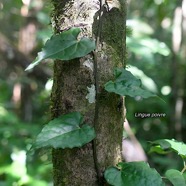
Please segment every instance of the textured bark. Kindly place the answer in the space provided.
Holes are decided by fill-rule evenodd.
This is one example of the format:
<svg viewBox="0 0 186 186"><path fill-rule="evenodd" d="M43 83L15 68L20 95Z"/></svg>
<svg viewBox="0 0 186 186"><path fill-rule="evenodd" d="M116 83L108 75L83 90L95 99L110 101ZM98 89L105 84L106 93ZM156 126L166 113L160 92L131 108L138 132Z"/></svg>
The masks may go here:
<svg viewBox="0 0 186 186"><path fill-rule="evenodd" d="M54 83L51 97L52 105L51 110L52 118L74 111L81 112L85 118L85 122L95 127L97 136L95 140L81 148L67 149L63 150L59 149L53 151L54 183L55 186L89 186L105 185L103 177L104 170L109 166L116 165L121 159L121 149L123 122L123 109L118 108L121 98L115 94L107 93L104 89L104 84L113 78L113 73L114 67L120 66L124 66L125 46L125 0L113 1L112 7L108 8L106 5L102 7L102 11L100 11L100 4L99 0L53 0L54 7L53 18L53 23L56 33L61 32L74 26L82 28L82 36L90 37L99 40L96 52L90 54L80 59L76 59L69 61L55 61L54 68ZM96 85L96 103L91 103L85 98L88 93L87 87L91 87L91 85Z"/></svg>

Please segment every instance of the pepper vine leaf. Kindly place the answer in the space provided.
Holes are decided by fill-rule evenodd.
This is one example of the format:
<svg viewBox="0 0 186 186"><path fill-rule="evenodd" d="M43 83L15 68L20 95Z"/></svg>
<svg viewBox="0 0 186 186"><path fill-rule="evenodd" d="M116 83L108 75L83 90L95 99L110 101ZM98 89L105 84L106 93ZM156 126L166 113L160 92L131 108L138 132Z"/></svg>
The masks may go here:
<svg viewBox="0 0 186 186"><path fill-rule="evenodd" d="M119 163L117 167L111 167L105 170L104 176L107 181L110 185L117 186L122 186L126 185L127 186L131 185L144 186L164 186L164 184L158 172L154 169L150 168L148 164L144 162L131 162L125 163L121 162L123 163Z"/></svg>
<svg viewBox="0 0 186 186"><path fill-rule="evenodd" d="M78 112L73 112L68 114L59 117L51 121L46 125L44 127L39 135L37 136L36 141L33 147L34 148L48 147L59 148L63 148L61 149L68 148L81 147L95 138L95 129L86 124L83 124L83 119L82 115Z"/></svg>
<svg viewBox="0 0 186 186"><path fill-rule="evenodd" d="M168 179L173 185L174 186L186 186L186 180L185 180L183 175L180 171L173 169L169 169L171 170L167 170L165 174L165 175Z"/></svg>
<svg viewBox="0 0 186 186"><path fill-rule="evenodd" d="M81 31L80 28L75 28L75 27L56 35L53 35L46 43L41 52L39 52L37 57L36 58L26 69L27 70L29 70L33 68L37 65L43 60L48 58L52 59L69 60L76 58L82 57L86 55L95 49L95 41L92 40L88 38L85 38L77 39L78 36Z"/></svg>
<svg viewBox="0 0 186 186"><path fill-rule="evenodd" d="M158 140L151 142L152 146L150 150L150 152L158 152L156 153L164 151L165 152L170 152L170 150L175 152L183 158L185 159L186 157L186 144L185 144L182 142L177 141L173 139L172 140L166 139L162 139ZM156 150L154 150L154 147L156 147Z"/></svg>
<svg viewBox="0 0 186 186"><path fill-rule="evenodd" d="M147 98L156 96L156 95L147 90L143 89L142 86L141 80L136 78L132 73L128 71L123 68L116 68L114 73L115 77L115 81L110 81L105 84L105 87L106 91L111 92L113 92L122 96L128 96L133 97L140 96L143 98Z"/></svg>

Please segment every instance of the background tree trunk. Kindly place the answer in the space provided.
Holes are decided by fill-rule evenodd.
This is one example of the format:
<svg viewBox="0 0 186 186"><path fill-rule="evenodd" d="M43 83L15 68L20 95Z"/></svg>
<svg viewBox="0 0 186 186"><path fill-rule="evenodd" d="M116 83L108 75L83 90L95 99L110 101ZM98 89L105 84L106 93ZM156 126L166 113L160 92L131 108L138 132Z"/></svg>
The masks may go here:
<svg viewBox="0 0 186 186"><path fill-rule="evenodd" d="M90 186L104 185L103 173L106 168L111 165L116 165L121 159L121 147L123 127L123 108L117 107L121 101L120 97L114 94L108 93L104 90L104 84L113 78L113 73L114 67L125 66L125 37L126 5L124 0L114 0L108 5L105 1L93 0L53 0L54 9L52 17L56 34L72 27L81 27L82 31L81 36L91 37L97 40L97 47L96 51L80 59L76 59L69 61L55 61L54 68L54 81L51 98L51 110L52 118L71 112L77 111L84 115L85 122L94 126L96 131L97 136L95 140L81 148L67 149L63 150L59 149L53 151L54 186L61 186L65 185L72 186L83 186L92 185ZM95 86L96 94L96 99L95 103L90 103L86 98L88 92L88 88Z"/></svg>

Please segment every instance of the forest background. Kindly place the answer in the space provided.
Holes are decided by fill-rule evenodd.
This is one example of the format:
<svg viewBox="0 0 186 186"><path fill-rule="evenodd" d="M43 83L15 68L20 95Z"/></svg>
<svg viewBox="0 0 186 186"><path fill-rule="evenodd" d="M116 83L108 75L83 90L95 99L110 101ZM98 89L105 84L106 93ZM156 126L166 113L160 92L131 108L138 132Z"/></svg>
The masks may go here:
<svg viewBox="0 0 186 186"><path fill-rule="evenodd" d="M52 185L52 174L51 153L42 150L38 151L34 154L27 154L34 139L40 131L43 126L49 119L50 94L52 83L52 70L53 62L49 60L43 63L42 68L38 65L31 73L25 72L25 68L31 63L45 42L53 34L50 17L53 7L49 1L37 0L1 0L0 3L0 147L0 186L9 185L47 186ZM165 101L156 98L142 99L138 97L134 99L127 97L126 101L127 113L127 118L134 133L146 152L150 166L156 168L159 173L164 174L165 170L172 168L180 170L183 165L181 159L173 153L166 155L160 155L153 153L149 153L149 141L166 138L186 142L186 104L185 83L186 78L185 74L186 68L186 0L146 0L144 1L128 1L127 25L131 33L127 38L127 69L142 80L144 87L156 94ZM124 138L126 134L124 130Z"/></svg>

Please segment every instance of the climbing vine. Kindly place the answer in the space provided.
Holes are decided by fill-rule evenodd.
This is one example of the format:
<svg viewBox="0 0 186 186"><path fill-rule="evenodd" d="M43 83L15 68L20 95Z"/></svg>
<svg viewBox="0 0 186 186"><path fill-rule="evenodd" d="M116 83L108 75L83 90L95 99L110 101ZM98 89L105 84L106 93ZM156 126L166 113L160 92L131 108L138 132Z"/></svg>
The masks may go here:
<svg viewBox="0 0 186 186"><path fill-rule="evenodd" d="M36 139L35 143L33 144L33 148L45 148L43 147L60 148L64 149L67 148L81 147L93 140L96 136L94 128L83 122L83 116L78 112L73 112L58 117L52 120L47 124L44 127ZM60 34L54 35L48 40L42 50L33 62L25 70L30 70L40 63L43 60L48 58L55 59L59 59L64 61L82 57L93 51L95 54L96 50L96 45L95 41L88 38L77 39L78 36L81 30L78 28L71 28L71 29L64 31ZM106 180L110 185L119 186L128 186L132 185L143 186L161 186L165 185L162 178L157 171L149 167L148 163L142 162L132 162L128 163L120 162L118 165L109 167L105 170L104 176ZM139 96L143 98L155 97L156 95L143 88L140 80L138 79L130 72L121 67L114 70L115 79L105 83L105 90L122 96L129 96L134 97ZM186 145L180 142L173 140L163 139L152 142L150 152L165 154L171 151L176 152L183 159L184 167L182 171L171 169L166 172L165 177L175 186L186 186L185 179L183 174L186 169L185 161L186 155Z"/></svg>
<svg viewBox="0 0 186 186"><path fill-rule="evenodd" d="M61 34L54 35L47 41L44 47L41 52L39 52L37 57L36 58L26 69L26 70L30 70L40 63L43 60L48 58L52 59L69 60L76 58L82 57L89 53L93 50L95 49L95 43L94 41L89 39L90 38L83 38L79 40L77 38L80 32L81 32L80 28L75 28L75 27L60 33Z"/></svg>

